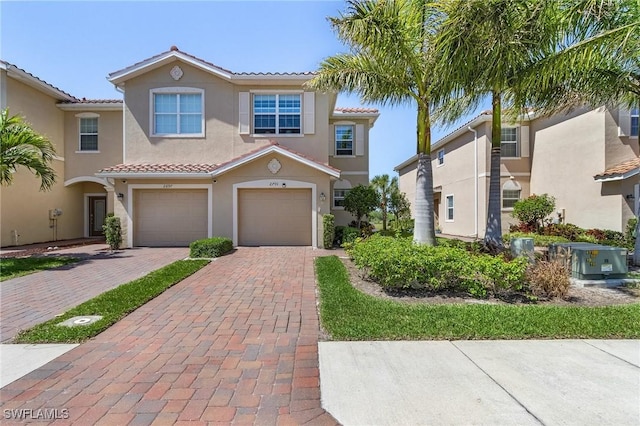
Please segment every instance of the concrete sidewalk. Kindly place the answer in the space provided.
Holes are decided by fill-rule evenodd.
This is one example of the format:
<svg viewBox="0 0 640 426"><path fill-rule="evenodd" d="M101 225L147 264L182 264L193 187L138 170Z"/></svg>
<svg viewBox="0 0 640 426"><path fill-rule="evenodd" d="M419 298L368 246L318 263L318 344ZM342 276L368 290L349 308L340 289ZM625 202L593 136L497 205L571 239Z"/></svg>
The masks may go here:
<svg viewBox="0 0 640 426"><path fill-rule="evenodd" d="M522 341L343 342L319 342L319 359L323 407L344 425L458 425L462 424L521 425L640 425L640 340L529 340Z"/></svg>

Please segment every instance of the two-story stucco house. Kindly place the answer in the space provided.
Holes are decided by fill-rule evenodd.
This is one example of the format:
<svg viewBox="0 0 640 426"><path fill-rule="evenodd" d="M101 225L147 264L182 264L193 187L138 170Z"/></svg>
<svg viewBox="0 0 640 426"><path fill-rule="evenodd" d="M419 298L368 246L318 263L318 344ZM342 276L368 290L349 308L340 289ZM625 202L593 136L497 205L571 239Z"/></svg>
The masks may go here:
<svg viewBox="0 0 640 426"><path fill-rule="evenodd" d="M232 238L235 245L301 245L318 246L322 240L322 214L335 213L338 225L352 220L340 207L344 194L351 186L368 183L369 133L379 115L377 110L360 108L335 108L337 94L313 92L305 88L304 83L313 77L313 73L235 73L172 47L167 51L110 74L108 79L125 97L119 102L51 98L51 108L65 117L54 124L61 129L56 139L75 142L73 154L82 159L81 168L77 158L64 174L65 188L81 182L100 182L95 188L82 188L76 196L88 199L84 213L74 206L74 221L83 222L85 227L63 235L66 239L91 234L91 203L99 185L106 196L105 211L115 213L122 221L125 247L142 246L187 245L194 240L216 235ZM32 111L7 102L13 113L21 112L30 120ZM120 107L112 124L110 112L97 106L107 105ZM112 147L117 147L117 156L101 157ZM61 199L59 203L64 213L57 221L64 222L67 208ZM3 201L3 246L5 242L5 226L15 227L19 225L5 225ZM91 154L77 147L78 141L87 145ZM38 200L43 194L31 191L29 196ZM31 241L48 240L39 236Z"/></svg>
<svg viewBox="0 0 640 426"><path fill-rule="evenodd" d="M587 228L597 228L624 231L628 220L638 211L640 178L640 165L638 135L638 110L611 110L606 108L586 109L547 118L532 116L523 117L516 123L503 123L501 138L501 183L503 232L507 232L510 224L518 222L511 214L515 202L530 195L546 193L556 198L556 212L553 219ZM436 221L442 233L483 238L485 230L489 189L491 138L491 112L484 112L432 145L432 156ZM414 156L394 168L399 174L400 189L406 193L410 200L415 196L417 157Z"/></svg>

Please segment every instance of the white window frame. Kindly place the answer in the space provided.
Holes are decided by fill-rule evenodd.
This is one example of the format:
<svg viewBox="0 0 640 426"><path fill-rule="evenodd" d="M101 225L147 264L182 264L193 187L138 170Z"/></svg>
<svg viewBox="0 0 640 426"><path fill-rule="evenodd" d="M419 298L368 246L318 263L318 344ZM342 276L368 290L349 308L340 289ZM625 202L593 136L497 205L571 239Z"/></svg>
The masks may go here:
<svg viewBox="0 0 640 426"><path fill-rule="evenodd" d="M520 136L519 127L502 127L501 130L501 158L509 159L520 158L521 154L520 149L521 149L520 144ZM504 144L515 145L516 152L516 156L506 156L502 154L502 149ZM505 141L503 138L502 131L506 130L509 129L515 129L515 141L510 140L505 143Z"/></svg>
<svg viewBox="0 0 640 426"><path fill-rule="evenodd" d="M251 131L253 137L272 137L276 136L281 137L304 137L304 131L303 125L304 119L304 91L290 91L266 90L264 91L251 91L250 101ZM275 133L256 133L255 122L255 95L271 95L276 97L275 104L276 109L275 113ZM289 113L279 113L279 99L281 95L295 95L299 96L300 102L300 110L298 114L300 125L298 133L280 133L279 120L280 115L296 115Z"/></svg>
<svg viewBox="0 0 640 426"><path fill-rule="evenodd" d="M337 200L342 200L343 202L351 188L335 188L333 189L332 200L332 205L333 209L338 210L344 210L344 206L337 206L336 203ZM344 191L344 194L340 196L336 196L336 191Z"/></svg>
<svg viewBox="0 0 640 426"><path fill-rule="evenodd" d="M454 222L455 206L454 196L453 194L449 194L445 196L445 222ZM449 198L451 201L451 206L449 206Z"/></svg>
<svg viewBox="0 0 640 426"><path fill-rule="evenodd" d="M355 125L350 123L344 123L340 124L334 124L334 133L335 155L337 157L355 157ZM351 127L351 154L339 154L338 151L339 150L338 146L338 142L343 142L338 140L337 133L339 127Z"/></svg>
<svg viewBox="0 0 640 426"><path fill-rule="evenodd" d="M149 101L149 127L150 125L149 133L151 137L176 138L200 138L204 137L206 132L205 127L205 93L204 89L188 87L167 87L163 88L155 88L150 90ZM185 94L200 94L201 108L201 132L197 133L180 133L180 110L176 113L178 118L177 127L177 133L155 133L155 94L173 94L178 95ZM178 99L178 109L180 103Z"/></svg>
<svg viewBox="0 0 640 426"><path fill-rule="evenodd" d="M634 138L638 138L639 136L640 117L639 116L640 111L640 107L634 107L636 108L631 108L630 113L630 137ZM635 133L634 130L634 120L635 122Z"/></svg>
<svg viewBox="0 0 640 426"><path fill-rule="evenodd" d="M505 201L511 201L515 202L520 201L521 197L522 191L521 189L502 189L502 210L513 210L513 205L509 206L505 206ZM516 193L517 191L517 198L511 197L505 197L505 192L508 192L507 191L511 193Z"/></svg>
<svg viewBox="0 0 640 426"><path fill-rule="evenodd" d="M78 148L76 152L80 154L89 153L100 153L99 148L99 125L100 127L99 119L100 115L96 113L80 113L75 115L78 119ZM97 149L94 150L82 149L82 135L94 135L98 136L98 142ZM82 119L97 119L97 129L95 133L82 133Z"/></svg>
<svg viewBox="0 0 640 426"><path fill-rule="evenodd" d="M440 167L444 165L445 155L445 148L438 150L437 155L437 167Z"/></svg>

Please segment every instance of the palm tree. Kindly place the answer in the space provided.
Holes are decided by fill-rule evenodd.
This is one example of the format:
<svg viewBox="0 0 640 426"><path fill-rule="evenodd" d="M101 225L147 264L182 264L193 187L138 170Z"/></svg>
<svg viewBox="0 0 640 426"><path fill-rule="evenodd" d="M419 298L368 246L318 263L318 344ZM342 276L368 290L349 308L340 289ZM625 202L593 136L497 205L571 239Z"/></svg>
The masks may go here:
<svg viewBox="0 0 640 426"><path fill-rule="evenodd" d="M387 226L389 207L391 195L394 190L398 191L398 178L394 176L391 180L388 174L376 175L371 181L371 186L378 192L380 199L380 207L382 215L383 229L385 231L387 230Z"/></svg>
<svg viewBox="0 0 640 426"><path fill-rule="evenodd" d="M19 165L25 167L34 173L41 181L40 190L50 190L56 179L55 170L50 166L55 154L55 149L49 140L32 129L30 125L24 122L23 118L16 115L9 117L9 110L5 109L0 112L0 184L9 186L13 181L13 175Z"/></svg>
<svg viewBox="0 0 640 426"><path fill-rule="evenodd" d="M437 73L444 79L443 84L449 89L441 92L448 96L458 97L466 107L476 106L489 95L492 102L492 126L489 195L487 221L484 242L491 249L498 250L502 248L501 200L500 175L502 115L504 106L517 107L522 96L521 77L522 72L553 49L557 41L555 22L557 15L552 1L526 0L453 0L443 3L447 17L436 40L442 69L448 69L449 73ZM444 113L449 120L458 119L465 108ZM514 120L519 110L511 107L508 111Z"/></svg>
<svg viewBox="0 0 640 426"><path fill-rule="evenodd" d="M418 163L416 187L414 241L435 246L433 183L431 157L431 102L433 53L431 42L441 16L435 6L426 1L414 0L349 0L347 12L336 18L330 18L330 23L340 39L350 48L350 53L338 54L323 60L318 73L307 85L318 90L357 93L364 102L388 105L417 104L417 145Z"/></svg>

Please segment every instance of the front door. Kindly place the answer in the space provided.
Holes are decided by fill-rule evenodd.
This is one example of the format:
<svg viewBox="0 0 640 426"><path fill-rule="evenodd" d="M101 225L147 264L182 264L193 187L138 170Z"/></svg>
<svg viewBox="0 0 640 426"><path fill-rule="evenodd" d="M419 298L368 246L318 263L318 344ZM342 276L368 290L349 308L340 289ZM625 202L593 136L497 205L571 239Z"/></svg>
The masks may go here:
<svg viewBox="0 0 640 426"><path fill-rule="evenodd" d="M102 228L106 215L106 197L98 196L89 197L89 236L100 236L105 235Z"/></svg>

